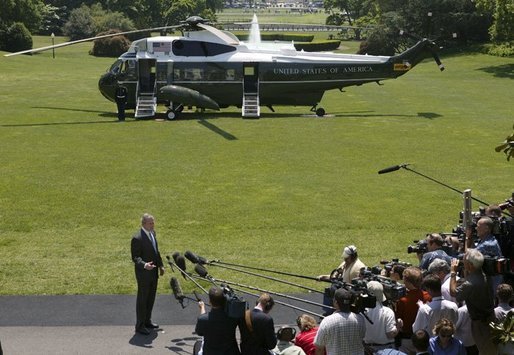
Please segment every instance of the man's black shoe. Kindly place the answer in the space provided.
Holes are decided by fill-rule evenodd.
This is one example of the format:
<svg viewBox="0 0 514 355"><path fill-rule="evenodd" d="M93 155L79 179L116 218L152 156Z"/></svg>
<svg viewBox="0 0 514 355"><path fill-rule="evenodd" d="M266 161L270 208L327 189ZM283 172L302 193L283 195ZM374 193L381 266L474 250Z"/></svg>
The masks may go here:
<svg viewBox="0 0 514 355"><path fill-rule="evenodd" d="M159 328L159 325L151 322L147 323L145 325L146 328L154 329Z"/></svg>
<svg viewBox="0 0 514 355"><path fill-rule="evenodd" d="M149 335L150 333L150 331L145 327L140 327L142 328L137 328L136 331L137 333L145 335Z"/></svg>

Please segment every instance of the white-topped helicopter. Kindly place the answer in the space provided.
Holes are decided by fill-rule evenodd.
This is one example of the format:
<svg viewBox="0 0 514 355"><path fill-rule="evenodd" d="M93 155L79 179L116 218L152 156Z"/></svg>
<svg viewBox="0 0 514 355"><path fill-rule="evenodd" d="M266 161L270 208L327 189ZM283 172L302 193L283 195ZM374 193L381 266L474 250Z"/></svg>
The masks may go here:
<svg viewBox="0 0 514 355"><path fill-rule="evenodd" d="M325 116L325 110L318 105L325 91L373 82L396 78L404 74L425 58L432 55L440 69L444 70L436 52L438 48L434 41L423 39L402 53L394 56L359 55L297 51L292 44L256 45L240 42L234 34L208 25L202 17L192 16L179 26L166 26L154 30L177 28L182 30L182 36L168 36L150 37L134 41L127 52L121 55L99 81L99 90L108 100L115 101L117 88L126 88L126 108L135 110L134 118L154 117L159 103L165 104L168 108L166 115L168 119L175 119L185 106L217 110L231 106L242 107L242 117L255 118L260 117L260 106L266 106L272 110L274 105L309 106L317 116ZM117 35L138 32L130 31L63 43L57 45L8 54L7 56L40 51Z"/></svg>

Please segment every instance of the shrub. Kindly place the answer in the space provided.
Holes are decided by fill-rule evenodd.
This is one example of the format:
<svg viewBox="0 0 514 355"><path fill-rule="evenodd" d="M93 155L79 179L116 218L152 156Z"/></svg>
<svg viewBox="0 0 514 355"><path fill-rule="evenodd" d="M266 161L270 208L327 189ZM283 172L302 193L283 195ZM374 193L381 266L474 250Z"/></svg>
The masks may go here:
<svg viewBox="0 0 514 355"><path fill-rule="evenodd" d="M118 57L129 49L131 43L125 36L121 35L119 36L109 37L95 40L92 50L90 52L91 55L105 57ZM100 36L109 34L120 33L120 30L110 30L97 34Z"/></svg>
<svg viewBox="0 0 514 355"><path fill-rule="evenodd" d="M75 40L92 37L95 32L94 21L90 8L83 4L80 8L77 8L71 11L69 19L66 23L63 30L64 34L68 36L72 41Z"/></svg>
<svg viewBox="0 0 514 355"><path fill-rule="evenodd" d="M33 45L32 37L31 34L24 24L19 22L12 25L5 31L5 35L4 40L0 40L1 44L3 41L3 48L1 49L11 52L23 51L24 50L31 49Z"/></svg>

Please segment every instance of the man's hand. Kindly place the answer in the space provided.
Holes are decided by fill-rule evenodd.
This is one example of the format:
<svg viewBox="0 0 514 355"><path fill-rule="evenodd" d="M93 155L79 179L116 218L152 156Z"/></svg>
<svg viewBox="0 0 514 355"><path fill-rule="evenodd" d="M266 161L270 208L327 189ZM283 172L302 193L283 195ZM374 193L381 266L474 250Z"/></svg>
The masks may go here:
<svg viewBox="0 0 514 355"><path fill-rule="evenodd" d="M458 270L459 260L457 258L453 258L451 262L451 272L452 272L456 273Z"/></svg>
<svg viewBox="0 0 514 355"><path fill-rule="evenodd" d="M144 269L148 270L152 270L156 267L153 262L154 261L151 261L144 264Z"/></svg>

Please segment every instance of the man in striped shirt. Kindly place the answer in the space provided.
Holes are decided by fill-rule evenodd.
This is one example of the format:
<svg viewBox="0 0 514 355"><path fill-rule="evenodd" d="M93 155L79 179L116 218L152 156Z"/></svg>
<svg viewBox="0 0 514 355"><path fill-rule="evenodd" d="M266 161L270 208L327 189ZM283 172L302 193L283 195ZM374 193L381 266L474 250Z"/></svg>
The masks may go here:
<svg viewBox="0 0 514 355"><path fill-rule="evenodd" d="M364 317L360 314L352 313L350 307L352 300L352 295L350 291L341 288L335 291L333 305L336 310L332 315L325 317L321 323L314 341L316 348L316 355L322 355L326 352L327 355L352 355L364 353L363 340L366 330Z"/></svg>

